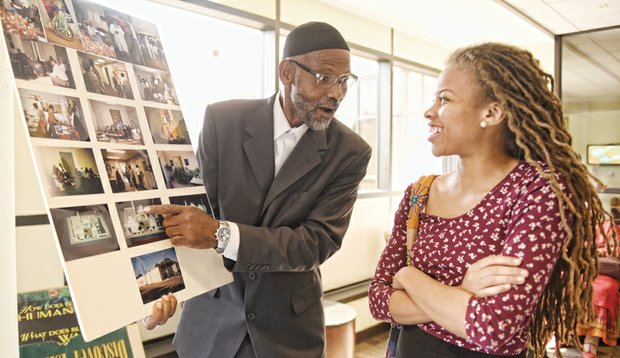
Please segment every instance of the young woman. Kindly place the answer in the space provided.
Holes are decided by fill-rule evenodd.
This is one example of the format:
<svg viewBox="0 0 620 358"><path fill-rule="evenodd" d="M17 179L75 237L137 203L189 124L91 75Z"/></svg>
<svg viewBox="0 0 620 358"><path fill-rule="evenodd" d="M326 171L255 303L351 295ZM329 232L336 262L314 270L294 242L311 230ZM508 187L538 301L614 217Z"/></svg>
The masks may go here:
<svg viewBox="0 0 620 358"><path fill-rule="evenodd" d="M417 237L410 252L412 265L406 266L406 222L413 203L419 205L409 186L396 214L391 238L380 259L369 291L370 309L376 319L403 324L396 349L396 357L454 357L525 356L526 348L531 347L538 357L543 355L545 344L554 333L560 341L567 341L575 332L576 324L591 313L592 280L597 274L595 230L604 220L604 210L590 180L594 180L571 147L559 100L553 92L553 78L541 70L537 60L527 51L503 44L487 43L461 49L452 54L438 80L435 103L424 113L430 128L428 139L436 156L457 155L460 159L456 171L436 177L432 184L422 213Z"/></svg>

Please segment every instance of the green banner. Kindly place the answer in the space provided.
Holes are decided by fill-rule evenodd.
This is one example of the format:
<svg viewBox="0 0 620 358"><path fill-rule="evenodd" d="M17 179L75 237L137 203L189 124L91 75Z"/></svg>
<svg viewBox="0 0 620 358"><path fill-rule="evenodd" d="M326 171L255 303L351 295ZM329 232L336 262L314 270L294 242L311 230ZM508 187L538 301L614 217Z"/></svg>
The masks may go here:
<svg viewBox="0 0 620 358"><path fill-rule="evenodd" d="M20 357L29 358L133 358L126 328L120 329L90 342L85 342L82 337L75 313L69 291L66 287L18 294L18 318L20 353Z"/></svg>

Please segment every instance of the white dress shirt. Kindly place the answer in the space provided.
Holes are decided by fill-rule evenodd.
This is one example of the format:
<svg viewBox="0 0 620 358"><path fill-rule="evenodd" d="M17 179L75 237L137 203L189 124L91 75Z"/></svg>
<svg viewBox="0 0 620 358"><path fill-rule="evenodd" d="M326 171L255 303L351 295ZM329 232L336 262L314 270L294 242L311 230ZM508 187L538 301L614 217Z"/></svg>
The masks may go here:
<svg viewBox="0 0 620 358"><path fill-rule="evenodd" d="M275 168L274 177L275 177L296 145L309 128L304 124L294 128L291 127L284 113L280 100L281 92L277 93L273 109L274 117L274 158ZM229 222L231 232L231 236L227 245L223 253L224 257L237 261L238 252L240 241L240 235L238 226L234 222Z"/></svg>

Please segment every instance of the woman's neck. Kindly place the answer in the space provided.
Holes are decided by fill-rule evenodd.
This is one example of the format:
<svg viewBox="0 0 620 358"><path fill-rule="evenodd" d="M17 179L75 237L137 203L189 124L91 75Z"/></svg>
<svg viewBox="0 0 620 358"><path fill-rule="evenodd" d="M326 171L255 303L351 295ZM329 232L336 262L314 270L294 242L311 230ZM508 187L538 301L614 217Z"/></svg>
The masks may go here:
<svg viewBox="0 0 620 358"><path fill-rule="evenodd" d="M478 155L474 157L460 158L456 170L450 179L451 184L461 188L468 188L475 191L488 191L503 179L518 164L518 160L503 153L502 154L484 155Z"/></svg>

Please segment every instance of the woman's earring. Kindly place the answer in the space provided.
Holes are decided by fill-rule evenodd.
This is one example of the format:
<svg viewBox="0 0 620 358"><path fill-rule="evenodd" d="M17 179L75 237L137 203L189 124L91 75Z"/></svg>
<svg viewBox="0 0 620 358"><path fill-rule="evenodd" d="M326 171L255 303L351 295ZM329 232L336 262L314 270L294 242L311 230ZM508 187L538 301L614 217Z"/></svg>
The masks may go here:
<svg viewBox="0 0 620 358"><path fill-rule="evenodd" d="M482 128L486 128L488 126L488 122L486 120L482 120L480 123L480 127Z"/></svg>

